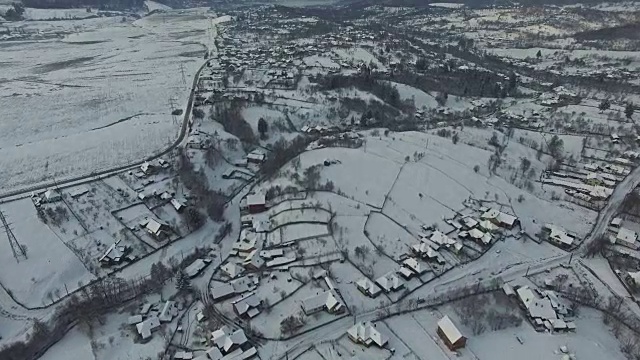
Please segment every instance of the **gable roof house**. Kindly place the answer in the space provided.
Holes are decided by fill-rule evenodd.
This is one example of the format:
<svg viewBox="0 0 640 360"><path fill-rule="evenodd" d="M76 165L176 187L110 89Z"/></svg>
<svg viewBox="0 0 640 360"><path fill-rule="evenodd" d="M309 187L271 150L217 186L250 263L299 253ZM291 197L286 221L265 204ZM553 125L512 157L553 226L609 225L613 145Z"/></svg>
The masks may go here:
<svg viewBox="0 0 640 360"><path fill-rule="evenodd" d="M359 290L364 294L370 297L374 298L378 296L381 292L381 289L374 283L368 279L366 278L362 278L358 280L357 280L355 284L358 289Z"/></svg>
<svg viewBox="0 0 640 360"><path fill-rule="evenodd" d="M245 295L239 299L233 302L233 306L234 310L238 316L242 316L252 318L256 316L260 313L259 309L262 303L262 302L255 293L250 293Z"/></svg>
<svg viewBox="0 0 640 360"><path fill-rule="evenodd" d="M426 272L427 270L423 265L414 258L407 258L402 264L402 266L410 270L419 276Z"/></svg>
<svg viewBox="0 0 640 360"><path fill-rule="evenodd" d="M430 245L424 242L420 242L422 243L415 244L411 246L411 249L415 254L424 259L431 260L436 260L439 264L445 261L439 255L438 251L436 250Z"/></svg>
<svg viewBox="0 0 640 360"><path fill-rule="evenodd" d="M438 323L437 333L450 350L454 351L465 346L466 344L466 337L462 335L458 329L448 316L444 316Z"/></svg>
<svg viewBox="0 0 640 360"><path fill-rule="evenodd" d="M357 344L362 344L368 347L373 344L374 344L381 348L385 346L388 341L388 337L381 333L376 327L376 326L369 322L363 322L356 324L349 329L348 328L347 334L350 340Z"/></svg>
<svg viewBox="0 0 640 360"><path fill-rule="evenodd" d="M543 232L547 233L547 237L548 241L562 248L569 249L573 244L575 239L567 233L561 228L555 225L549 224L545 224L543 227Z"/></svg>
<svg viewBox="0 0 640 360"><path fill-rule="evenodd" d="M499 226L504 228L511 229L518 224L519 224L519 220L514 216L500 211L496 209L489 209L481 215L481 219L488 220Z"/></svg>
<svg viewBox="0 0 640 360"><path fill-rule="evenodd" d="M168 237L170 229L168 225L150 217L146 223L145 228L149 234L153 236L157 240L162 240L167 237Z"/></svg>
<svg viewBox="0 0 640 360"><path fill-rule="evenodd" d="M404 287L404 282L397 276L391 272L376 279L376 284L386 293L393 291L397 291Z"/></svg>
<svg viewBox="0 0 640 360"><path fill-rule="evenodd" d="M310 315L317 312L324 310L330 313L338 313L344 310L344 306L340 301L337 295L332 291L329 290L307 298L302 301L301 304L302 309L305 315Z"/></svg>
<svg viewBox="0 0 640 360"><path fill-rule="evenodd" d="M226 325L221 328L217 330L212 332L212 341L215 345L223 354L227 354L234 350L239 348L247 342L246 336L243 330L239 329L235 331L233 331Z"/></svg>

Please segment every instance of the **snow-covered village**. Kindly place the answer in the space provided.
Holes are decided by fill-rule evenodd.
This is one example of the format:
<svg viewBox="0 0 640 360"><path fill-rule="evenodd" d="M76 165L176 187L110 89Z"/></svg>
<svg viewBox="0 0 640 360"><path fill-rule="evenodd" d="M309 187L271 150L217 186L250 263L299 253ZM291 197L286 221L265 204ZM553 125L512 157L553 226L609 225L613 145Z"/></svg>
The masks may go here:
<svg viewBox="0 0 640 360"><path fill-rule="evenodd" d="M451 360L640 360L640 119L640 2L525 1L520 3L472 0L453 3L401 0L332 1L60 0L0 1L0 221L0 359L263 360Z"/></svg>

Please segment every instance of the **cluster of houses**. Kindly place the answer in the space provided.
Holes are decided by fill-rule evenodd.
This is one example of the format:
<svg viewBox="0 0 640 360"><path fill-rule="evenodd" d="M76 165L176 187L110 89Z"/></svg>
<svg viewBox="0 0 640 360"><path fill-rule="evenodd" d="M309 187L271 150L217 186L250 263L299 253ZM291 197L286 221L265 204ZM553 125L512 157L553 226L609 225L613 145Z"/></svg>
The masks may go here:
<svg viewBox="0 0 640 360"><path fill-rule="evenodd" d="M397 276L396 273L390 272L376 279L375 283L370 280L366 278L362 278L357 280L355 284L359 291L368 296L374 298L378 296L381 292L387 293L394 292L402 290L405 286L404 281Z"/></svg>
<svg viewBox="0 0 640 360"><path fill-rule="evenodd" d="M621 157L614 159L607 163L601 165L594 163L583 164L582 168L574 167L564 167L560 170L547 172L541 180L544 183L563 187L568 195L587 203L591 203L607 199L612 194L615 187L621 179L628 175L633 164L630 160Z"/></svg>
<svg viewBox="0 0 640 360"><path fill-rule="evenodd" d="M146 161L140 165L137 171L132 174L139 178L145 178L152 175L156 173L161 169L168 169L171 165L165 160L160 158L153 162Z"/></svg>
<svg viewBox="0 0 640 360"><path fill-rule="evenodd" d="M178 314L183 308L183 304L180 302L168 300L162 304L144 304L138 314L130 316L127 320L127 324L131 326L135 326L137 332L143 341L149 340L152 336L152 333L160 327L164 323L170 323Z"/></svg>
<svg viewBox="0 0 640 360"><path fill-rule="evenodd" d="M526 313L528 319L537 331L548 331L552 332L573 331L576 329L575 323L567 319L570 315L569 308L562 302L554 291L550 290L539 290L526 285L514 287L506 283L503 287L505 294L510 297L515 298Z"/></svg>
<svg viewBox="0 0 640 360"><path fill-rule="evenodd" d="M234 330L226 325L221 328L212 332L210 340L213 346L204 351L201 355L194 357L194 351L178 351L174 354L173 359L188 360L241 360L253 358L257 355L257 349L249 343L247 336L242 329Z"/></svg>

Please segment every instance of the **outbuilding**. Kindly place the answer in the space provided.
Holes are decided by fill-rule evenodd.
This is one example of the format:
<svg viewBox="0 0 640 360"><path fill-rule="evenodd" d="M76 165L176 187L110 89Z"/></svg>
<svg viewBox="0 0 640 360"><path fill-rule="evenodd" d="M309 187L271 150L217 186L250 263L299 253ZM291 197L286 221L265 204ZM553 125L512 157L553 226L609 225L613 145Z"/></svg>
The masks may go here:
<svg viewBox="0 0 640 360"><path fill-rule="evenodd" d="M460 348L463 348L466 344L466 337L462 335L458 329L448 316L444 316L438 323L437 333L441 338L450 350L454 351Z"/></svg>

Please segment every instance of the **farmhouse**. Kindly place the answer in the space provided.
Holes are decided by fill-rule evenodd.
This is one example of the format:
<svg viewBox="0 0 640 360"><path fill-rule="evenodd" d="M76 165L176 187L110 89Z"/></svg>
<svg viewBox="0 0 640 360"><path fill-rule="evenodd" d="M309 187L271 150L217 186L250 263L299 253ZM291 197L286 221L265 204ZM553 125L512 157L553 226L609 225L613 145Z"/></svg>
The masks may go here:
<svg viewBox="0 0 640 360"><path fill-rule="evenodd" d="M266 199L264 194L251 194L246 197L248 211L252 214L260 213L266 211Z"/></svg>
<svg viewBox="0 0 640 360"><path fill-rule="evenodd" d="M575 238L571 236L563 229L555 225L551 224L545 224L543 227L543 232L547 237L548 241L559 247L566 249L572 247L575 240Z"/></svg>
<svg viewBox="0 0 640 360"><path fill-rule="evenodd" d="M357 344L362 344L368 347L373 344L374 344L381 348L385 346L388 341L388 337L384 335L379 331L377 330L376 326L368 322L362 322L355 325L348 329L347 334L350 340Z"/></svg>
<svg viewBox="0 0 640 360"><path fill-rule="evenodd" d="M170 229L168 225L157 220L150 218L146 223L145 227L148 233L152 235L156 240L160 240L166 238L169 234L169 229Z"/></svg>
<svg viewBox="0 0 640 360"><path fill-rule="evenodd" d="M245 295L239 299L233 302L233 306L235 313L239 316L252 318L256 316L260 313L259 307L261 306L262 302L255 293L250 293Z"/></svg>
<svg viewBox="0 0 640 360"><path fill-rule="evenodd" d="M103 264L108 265L118 264L124 259L126 255L131 249L127 246L118 246L116 242L108 247L104 254L99 258L99 262Z"/></svg>
<svg viewBox="0 0 640 360"><path fill-rule="evenodd" d="M143 340L145 340L151 337L151 332L160 326L160 319L156 316L152 316L141 322L136 325L137 332L139 333Z"/></svg>
<svg viewBox="0 0 640 360"><path fill-rule="evenodd" d="M380 294L381 290L378 286L368 279L366 278L362 278L358 280L357 279L356 284L357 288L364 294L370 297L374 298L378 296Z"/></svg>
<svg viewBox="0 0 640 360"><path fill-rule="evenodd" d="M496 209L489 209L480 216L484 220L488 220L492 222L496 225L505 228L510 229L519 223L518 219L514 216L509 214L504 213Z"/></svg>
<svg viewBox="0 0 640 360"><path fill-rule="evenodd" d="M239 329L235 331L231 331L231 330L228 326L224 326L218 330L212 332L212 341L216 346L223 354L227 354L232 351L239 348L247 342L246 336L243 330Z"/></svg>
<svg viewBox="0 0 640 360"><path fill-rule="evenodd" d="M423 267L421 263L419 262L414 258L408 258L402 263L403 267L404 267L410 270L414 273L418 275L418 276L421 275L427 271L427 269Z"/></svg>
<svg viewBox="0 0 640 360"><path fill-rule="evenodd" d="M621 245L633 249L638 249L637 240L638 236L634 231L627 229L623 227L620 227L616 236L613 243Z"/></svg>
<svg viewBox="0 0 640 360"><path fill-rule="evenodd" d="M465 346L466 344L466 337L464 337L455 325L448 316L444 316L438 323L437 333L450 350L454 351Z"/></svg>
<svg viewBox="0 0 640 360"><path fill-rule="evenodd" d="M404 282L400 279L394 273L390 272L390 273L386 274L377 279L376 278L376 283L385 293L389 293L391 291L398 291L404 287Z"/></svg>
<svg viewBox="0 0 640 360"><path fill-rule="evenodd" d="M304 299L301 304L302 309L305 315L310 315L320 311L325 310L330 313L338 313L344 310L344 307L337 295L333 291L329 290L311 297Z"/></svg>

